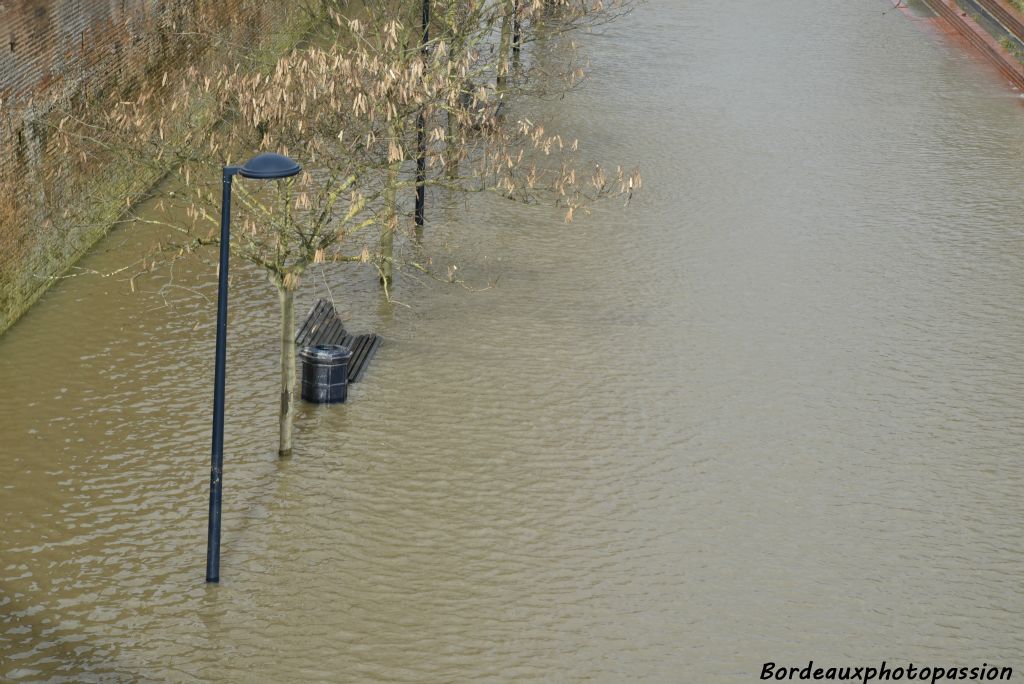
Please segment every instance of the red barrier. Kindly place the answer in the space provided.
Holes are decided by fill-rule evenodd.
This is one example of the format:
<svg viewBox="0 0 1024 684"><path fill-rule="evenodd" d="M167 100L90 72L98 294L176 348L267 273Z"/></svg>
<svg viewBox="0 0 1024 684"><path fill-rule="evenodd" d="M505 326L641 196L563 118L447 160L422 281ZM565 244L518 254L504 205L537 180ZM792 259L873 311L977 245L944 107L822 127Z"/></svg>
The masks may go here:
<svg viewBox="0 0 1024 684"><path fill-rule="evenodd" d="M1024 91L1024 67L1018 59L1000 44L956 4L955 0L924 0L932 9L955 28L971 45L977 49L998 68L1003 75L1017 88ZM988 2L981 3L988 7ZM1008 11L1005 5L1002 9Z"/></svg>
<svg viewBox="0 0 1024 684"><path fill-rule="evenodd" d="M1024 16L1016 8L1009 4L1004 0L975 0L982 6L1000 23L1012 34L1019 39L1024 38Z"/></svg>

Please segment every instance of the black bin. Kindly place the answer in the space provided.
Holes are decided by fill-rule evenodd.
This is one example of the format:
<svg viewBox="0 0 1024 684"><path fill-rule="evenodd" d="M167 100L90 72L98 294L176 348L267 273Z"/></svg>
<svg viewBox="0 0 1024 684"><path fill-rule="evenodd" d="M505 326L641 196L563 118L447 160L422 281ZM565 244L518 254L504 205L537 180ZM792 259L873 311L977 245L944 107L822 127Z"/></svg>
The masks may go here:
<svg viewBox="0 0 1024 684"><path fill-rule="evenodd" d="M301 395L303 400L312 403L336 403L345 402L347 395L347 384L349 364L352 354L351 350L341 345L317 345L302 348L299 353L302 364L302 388Z"/></svg>

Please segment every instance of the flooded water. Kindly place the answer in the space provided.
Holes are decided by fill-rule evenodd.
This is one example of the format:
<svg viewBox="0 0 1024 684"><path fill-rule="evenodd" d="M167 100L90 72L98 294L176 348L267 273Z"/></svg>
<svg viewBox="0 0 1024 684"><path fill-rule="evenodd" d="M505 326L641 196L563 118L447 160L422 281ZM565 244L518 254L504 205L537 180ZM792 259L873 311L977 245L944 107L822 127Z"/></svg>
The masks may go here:
<svg viewBox="0 0 1024 684"><path fill-rule="evenodd" d="M595 76L582 91L544 108L556 127L578 135L598 157L643 165L645 191L628 211L609 206L569 227L555 213L477 197L434 217L427 246L482 292L402 275L395 307L383 306L371 271L340 266L305 284L301 309L330 289L354 331L378 330L386 343L344 407L302 407L293 458L276 458L276 295L262 279L239 268L232 284L222 584L204 585L215 278L198 264L181 266L172 282L151 278L133 295L121 277L76 277L59 284L0 343L0 679L16 681L748 682L758 679L763 664L1024 665L1024 514L1021 448L1024 441L1024 150L1022 101L988 68L917 17L892 10L888 0L842 3L651 0L630 17L584 40ZM82 265L104 271L124 263L133 235L116 232Z"/></svg>

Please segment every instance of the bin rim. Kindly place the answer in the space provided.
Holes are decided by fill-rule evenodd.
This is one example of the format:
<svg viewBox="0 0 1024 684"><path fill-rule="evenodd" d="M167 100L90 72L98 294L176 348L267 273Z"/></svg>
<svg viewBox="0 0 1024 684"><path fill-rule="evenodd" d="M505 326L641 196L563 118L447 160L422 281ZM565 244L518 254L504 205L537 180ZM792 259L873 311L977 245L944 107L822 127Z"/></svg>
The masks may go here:
<svg viewBox="0 0 1024 684"><path fill-rule="evenodd" d="M345 346L341 345L322 345L303 346L299 352L299 357L305 360L316 361L338 362L349 359L352 355L352 350Z"/></svg>

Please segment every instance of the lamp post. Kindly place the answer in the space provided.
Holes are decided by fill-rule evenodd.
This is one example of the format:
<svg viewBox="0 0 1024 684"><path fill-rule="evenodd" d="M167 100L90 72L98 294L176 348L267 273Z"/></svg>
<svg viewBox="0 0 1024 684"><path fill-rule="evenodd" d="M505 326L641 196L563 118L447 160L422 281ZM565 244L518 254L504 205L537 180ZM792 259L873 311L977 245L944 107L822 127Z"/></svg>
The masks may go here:
<svg viewBox="0 0 1024 684"><path fill-rule="evenodd" d="M206 581L216 583L219 579L223 450L224 408L228 288L228 264L230 233L230 208L233 176L237 174L246 178L272 180L293 176L301 171L300 165L286 156L273 153L264 153L253 158L240 167L230 166L223 168L222 213L221 222L218 301L216 340L215 383L212 445Z"/></svg>
<svg viewBox="0 0 1024 684"><path fill-rule="evenodd" d="M521 27L520 12L519 8L520 0L513 0L513 29L512 46L513 56L515 60L519 59L521 47Z"/></svg>
<svg viewBox="0 0 1024 684"><path fill-rule="evenodd" d="M425 109L421 108L418 114L417 125L417 165L415 215L414 222L418 229L422 229L425 223L425 192L426 170L426 130ZM421 25L421 53L425 66L428 54L430 14L430 0L422 0Z"/></svg>

